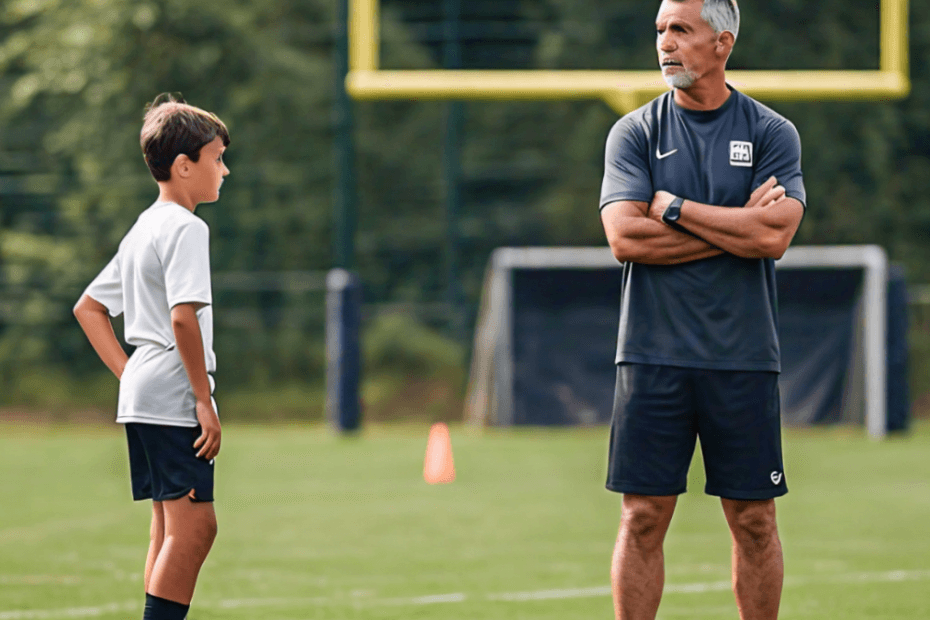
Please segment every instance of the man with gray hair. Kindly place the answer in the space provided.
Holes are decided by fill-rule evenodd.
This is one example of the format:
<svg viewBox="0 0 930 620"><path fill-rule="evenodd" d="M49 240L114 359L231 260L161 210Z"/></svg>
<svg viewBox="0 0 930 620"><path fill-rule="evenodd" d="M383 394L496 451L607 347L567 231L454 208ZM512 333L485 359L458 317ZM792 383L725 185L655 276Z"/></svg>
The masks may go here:
<svg viewBox="0 0 930 620"><path fill-rule="evenodd" d="M679 494L684 493L696 442L700 438L706 477L705 493L719 497L733 540L732 577L737 606L742 620L777 619L783 580L783 557L776 525L774 498L787 492L782 456L778 380L780 370L774 261L785 253L804 215L806 199L800 163L800 139L794 126L786 119L726 84L725 67L739 31L739 11L735 0L663 0L656 19L657 51L663 76L672 90L619 120L608 134L600 206L606 237L616 258L624 263L617 355L617 379L610 440L607 488L623 494L621 520L610 572L617 620L655 619L664 586L663 544Z"/></svg>

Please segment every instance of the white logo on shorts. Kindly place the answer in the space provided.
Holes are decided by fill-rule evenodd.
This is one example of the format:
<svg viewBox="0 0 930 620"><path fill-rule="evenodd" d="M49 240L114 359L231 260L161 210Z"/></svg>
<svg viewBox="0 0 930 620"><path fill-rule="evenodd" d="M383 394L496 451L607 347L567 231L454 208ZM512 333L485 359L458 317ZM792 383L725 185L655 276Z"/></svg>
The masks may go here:
<svg viewBox="0 0 930 620"><path fill-rule="evenodd" d="M778 485L782 482L783 474L777 471L773 471L770 475L771 480L774 485Z"/></svg>
<svg viewBox="0 0 930 620"><path fill-rule="evenodd" d="M753 143L744 141L730 141L730 162L731 166L752 167L753 163Z"/></svg>

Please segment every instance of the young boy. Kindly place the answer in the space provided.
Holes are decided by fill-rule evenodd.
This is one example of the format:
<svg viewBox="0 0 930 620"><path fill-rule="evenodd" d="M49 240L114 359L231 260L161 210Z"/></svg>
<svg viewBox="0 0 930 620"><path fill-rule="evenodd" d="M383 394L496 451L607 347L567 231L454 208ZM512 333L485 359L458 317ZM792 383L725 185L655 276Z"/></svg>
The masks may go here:
<svg viewBox="0 0 930 620"><path fill-rule="evenodd" d="M215 115L167 95L161 95L147 107L140 139L144 158L159 187L159 199L144 211L123 239L115 257L90 284L74 308L74 314L100 358L120 381L117 422L126 424L133 500L153 499L151 538L144 574L146 600L143 620L183 620L187 614L198 574L216 536L216 520L213 506L214 458L220 450L221 430L213 397L215 362L213 344L208 225L193 214L198 204L217 201L223 178L230 173L221 158L230 141L226 126ZM109 318L124 313L125 342L136 347L130 358L125 354L115 335Z"/></svg>

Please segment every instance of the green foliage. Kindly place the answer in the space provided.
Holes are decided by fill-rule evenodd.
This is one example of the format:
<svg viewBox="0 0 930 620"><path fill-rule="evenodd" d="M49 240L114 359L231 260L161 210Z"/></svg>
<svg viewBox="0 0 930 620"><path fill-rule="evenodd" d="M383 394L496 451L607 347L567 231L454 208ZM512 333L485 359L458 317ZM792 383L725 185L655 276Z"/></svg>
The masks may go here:
<svg viewBox="0 0 930 620"><path fill-rule="evenodd" d="M362 344L364 358L362 376L363 380L362 395L363 417L368 422L397 419L439 421L460 420L463 409L463 394L466 378L465 365L466 351L463 345L418 322L407 313L395 312L381 315L370 322L365 331Z"/></svg>
<svg viewBox="0 0 930 620"><path fill-rule="evenodd" d="M419 323L408 314L396 312L377 317L367 328L364 339L365 372L374 374L385 373L395 373L402 376L413 375L428 377L458 375L465 356L464 346Z"/></svg>
<svg viewBox="0 0 930 620"><path fill-rule="evenodd" d="M52 219L38 228L28 213L16 213L17 202L5 195L0 254L4 312L0 322L0 347L16 353L0 359L0 370L8 379L28 365L66 362L77 375L99 369L69 312L81 290L115 252L118 242L137 216L157 195L157 189L142 161L138 139L144 104L161 91L181 92L193 104L217 112L230 128L232 143L226 158L232 174L220 202L197 210L212 228L211 254L214 271L261 270L322 270L330 266L332 53L331 48L332 2L231 2L209 5L172 0L156 3L115 0L38 1L11 2L0 8L0 75L12 94L0 104L0 136L0 153L40 152L43 170L23 170L25 174L54 171L61 183L48 189ZM221 382L266 384L320 378L322 329L318 300L288 300L276 294L256 294L247 299L219 290L214 298L217 307L246 317L244 329L224 331L219 311L217 344ZM425 140L420 122L403 103L390 116L375 110L367 116L371 130L359 152L365 169L398 182L431 174L430 166L409 165L408 153ZM274 315L298 309L301 302L312 306L297 325L276 319ZM240 364L243 342L251 345L253 364ZM378 286L377 270L373 270L372 287ZM371 184L381 195L391 191Z"/></svg>
<svg viewBox="0 0 930 620"><path fill-rule="evenodd" d="M40 412L51 419L62 421L75 416L85 416L98 420L113 420L115 416L119 381L107 370L76 376L72 368L28 365L21 368L5 381L0 407L29 412Z"/></svg>
<svg viewBox="0 0 930 620"><path fill-rule="evenodd" d="M230 0L221 4L163 0L11 0L0 5L0 111L0 389L8 394L17 374L47 367L67 367L77 378L99 372L99 366L69 312L81 290L112 255L120 238L157 192L137 146L143 106L161 91L180 91L193 104L215 111L228 123L233 141L226 157L232 172L218 204L202 206L198 212L211 226L213 271L322 271L331 267L332 199L333 2L321 0ZM458 223L461 242L459 284L469 307L475 308L489 251L501 245L599 245L605 243L596 207L603 166L603 144L616 115L600 102L521 102L467 102L462 157L464 207ZM879 243L906 266L911 282L930 281L930 14L930 4L911 1L912 96L901 102L771 104L795 123L802 137L809 209L795 243ZM364 102L355 105L358 201L357 263L368 303L434 304L446 300L446 225L443 213L442 146L446 104L439 102ZM268 390L280 385L322 383L322 299L275 293L246 294L216 289L219 383ZM879 56L876 3L742 0L743 25L730 67L745 69L874 69ZM535 68L654 69L654 6L634 0L548 0L520 4L526 22L534 25L532 64ZM436 68L438 59L403 19L403 1L384 2L382 65L394 68ZM462 373L464 355L417 356L410 347L393 361L388 354L368 360L429 379L456 356ZM375 327L376 345L388 347L391 318Z"/></svg>

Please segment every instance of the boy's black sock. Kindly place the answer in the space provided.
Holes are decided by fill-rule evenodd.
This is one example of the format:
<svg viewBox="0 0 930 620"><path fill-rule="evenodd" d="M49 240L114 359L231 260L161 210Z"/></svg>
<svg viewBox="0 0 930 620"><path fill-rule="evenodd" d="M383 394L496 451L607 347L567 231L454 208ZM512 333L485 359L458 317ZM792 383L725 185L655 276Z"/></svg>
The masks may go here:
<svg viewBox="0 0 930 620"><path fill-rule="evenodd" d="M146 593L146 599L143 620L185 620L189 609L189 605L185 605Z"/></svg>

